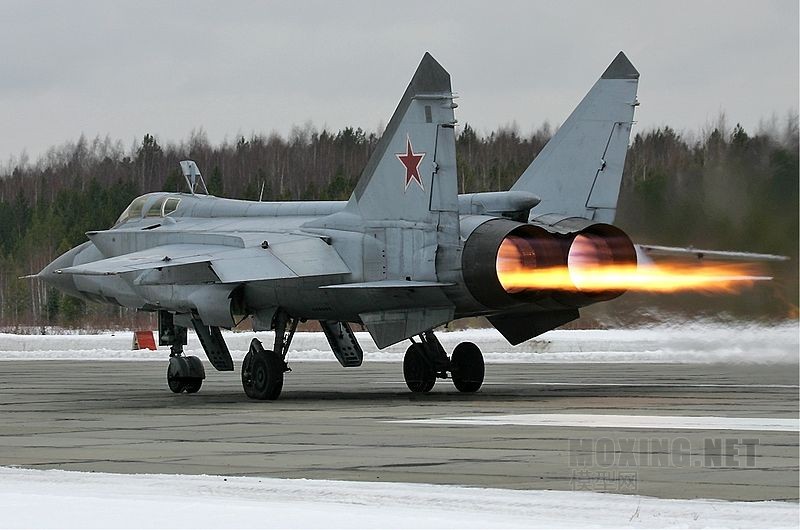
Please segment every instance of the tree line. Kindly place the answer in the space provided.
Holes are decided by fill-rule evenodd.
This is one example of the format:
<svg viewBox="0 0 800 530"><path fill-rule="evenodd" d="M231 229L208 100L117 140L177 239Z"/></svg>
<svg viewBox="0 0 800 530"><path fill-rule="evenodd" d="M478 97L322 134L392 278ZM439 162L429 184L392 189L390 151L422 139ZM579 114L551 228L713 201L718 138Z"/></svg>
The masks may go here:
<svg viewBox="0 0 800 530"><path fill-rule="evenodd" d="M22 326L128 327L144 318L132 311L89 303L63 295L37 281L18 279L23 275L37 272L58 255L85 240L86 231L109 228L132 199L146 192L186 190L178 162L189 157L199 164L212 194L232 198L274 200L347 200L380 135L353 126L334 132L308 125L294 128L288 136L257 134L212 146L203 130L193 131L185 142L161 143L150 133L130 149L109 138L80 139L50 149L33 163L23 156L0 169L0 328L11 329ZM751 134L738 125L729 129L722 116L715 125L697 133L680 133L668 126L640 132L632 139L625 166L617 223L640 242L778 253L792 257L792 263L778 267L771 287L709 304L709 308L751 316L787 317L797 315L798 199L798 120L794 113L781 126L774 122ZM460 193L507 190L554 133L546 123L529 134L522 134L512 125L482 135L466 124L456 137ZM696 298L674 297L667 299L646 298L639 304L664 305L671 310L691 312L699 302Z"/></svg>

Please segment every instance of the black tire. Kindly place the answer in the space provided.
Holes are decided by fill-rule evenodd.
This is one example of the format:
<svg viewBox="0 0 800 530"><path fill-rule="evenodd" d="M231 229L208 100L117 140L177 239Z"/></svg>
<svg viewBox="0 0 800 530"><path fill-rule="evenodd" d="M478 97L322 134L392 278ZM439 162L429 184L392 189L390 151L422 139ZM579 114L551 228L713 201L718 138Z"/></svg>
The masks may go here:
<svg viewBox="0 0 800 530"><path fill-rule="evenodd" d="M205 374L204 368L199 358L192 356L186 357L180 356L170 357L170 359L167 370L167 380L170 390L174 393L181 393L185 391L188 393L195 393L200 390Z"/></svg>
<svg viewBox="0 0 800 530"><path fill-rule="evenodd" d="M184 391L189 394L196 393L200 390L204 379L198 378L187 378L184 383Z"/></svg>
<svg viewBox="0 0 800 530"><path fill-rule="evenodd" d="M435 384L437 375L428 361L423 348L421 344L416 343L411 345L406 352L403 363L403 370L405 382L410 390L415 393L426 393L431 391Z"/></svg>
<svg viewBox="0 0 800 530"><path fill-rule="evenodd" d="M470 393L478 391L482 385L485 374L485 364L481 351L474 343L468 342L463 342L456 346L451 357L451 373L453 382L457 390Z"/></svg>
<svg viewBox="0 0 800 530"><path fill-rule="evenodd" d="M172 361L168 364L167 371L167 380L169 389L174 393L182 393L185 388L185 383L184 378L178 376L178 364Z"/></svg>
<svg viewBox="0 0 800 530"><path fill-rule="evenodd" d="M178 394L183 392L185 388L185 384L183 380L178 378L168 378L168 385L170 390L174 393Z"/></svg>
<svg viewBox="0 0 800 530"><path fill-rule="evenodd" d="M269 350L264 350L260 343L255 338L250 349L246 355L242 367L242 384L246 394L250 399L269 400L274 400L278 398L282 390L284 375L283 364L276 354Z"/></svg>

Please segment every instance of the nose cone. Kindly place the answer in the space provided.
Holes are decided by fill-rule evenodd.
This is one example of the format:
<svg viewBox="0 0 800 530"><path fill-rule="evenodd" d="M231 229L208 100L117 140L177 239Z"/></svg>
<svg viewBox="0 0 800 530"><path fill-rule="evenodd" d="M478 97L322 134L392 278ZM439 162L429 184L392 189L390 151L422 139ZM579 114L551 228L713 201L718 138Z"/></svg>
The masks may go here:
<svg viewBox="0 0 800 530"><path fill-rule="evenodd" d="M75 260L76 255L86 248L89 243L89 241L68 251L57 258L43 269L37 276L48 284L68 294L79 297L79 293L75 285L73 275L62 273L60 271L73 265Z"/></svg>

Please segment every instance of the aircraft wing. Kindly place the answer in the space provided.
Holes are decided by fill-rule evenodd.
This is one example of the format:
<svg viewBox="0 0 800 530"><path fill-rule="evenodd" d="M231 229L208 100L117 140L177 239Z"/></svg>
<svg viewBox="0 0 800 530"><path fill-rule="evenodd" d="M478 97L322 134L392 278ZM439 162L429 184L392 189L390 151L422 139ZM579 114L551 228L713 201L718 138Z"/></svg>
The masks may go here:
<svg viewBox="0 0 800 530"><path fill-rule="evenodd" d="M235 250L230 254L215 256L210 262L211 267L223 283L233 283L288 278L347 274L351 272L334 248L318 237L306 237L271 244L267 249L256 247Z"/></svg>
<svg viewBox="0 0 800 530"><path fill-rule="evenodd" d="M344 274L351 272L333 248L317 237L307 237L274 244L267 248L257 247L241 248L224 245L182 244L162 245L143 250L57 270L56 274L67 274L97 276L114 275L201 263L207 263L222 283L232 283L313 276Z"/></svg>
<svg viewBox="0 0 800 530"><path fill-rule="evenodd" d="M685 257L690 256L699 259L704 259L740 261L785 261L789 259L787 256L757 253L698 249L691 247L686 248L654 245L641 245L635 245L636 251L638 256L644 256L648 258L655 257Z"/></svg>
<svg viewBox="0 0 800 530"><path fill-rule="evenodd" d="M159 246L144 250L103 259L80 265L76 265L54 271L57 274L67 274L97 276L121 274L157 268L177 266L210 261L215 253L220 254L231 251L231 247L220 245L206 245L174 244Z"/></svg>

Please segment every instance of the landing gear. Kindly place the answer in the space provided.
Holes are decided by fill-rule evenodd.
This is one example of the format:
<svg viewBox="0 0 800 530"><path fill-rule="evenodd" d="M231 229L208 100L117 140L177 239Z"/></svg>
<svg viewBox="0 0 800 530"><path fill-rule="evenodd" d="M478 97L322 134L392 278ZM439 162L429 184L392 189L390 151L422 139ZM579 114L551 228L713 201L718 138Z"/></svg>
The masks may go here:
<svg viewBox="0 0 800 530"><path fill-rule="evenodd" d="M284 373L290 370L286 362L286 356L298 323L298 319L289 317L285 312L279 311L276 315L273 323L275 328L275 341L273 350L265 350L258 339L253 339L243 362L241 375L243 388L247 396L253 399L266 400L274 400L278 398L282 390L284 378Z"/></svg>
<svg viewBox="0 0 800 530"><path fill-rule="evenodd" d="M169 345L171 353L167 371L167 382L171 391L175 393L195 393L199 391L205 378L205 373L203 365L199 358L192 356L184 356L183 346L187 344L187 328L174 323L172 314L166 311L159 311L159 345Z"/></svg>
<svg viewBox="0 0 800 530"><path fill-rule="evenodd" d="M251 342L250 348L244 359L242 367L242 384L246 395L252 399L267 400L274 400L278 398L283 386L285 363L273 351L264 349L260 341L254 338Z"/></svg>
<svg viewBox="0 0 800 530"><path fill-rule="evenodd" d="M412 338L412 344L406 352L403 364L404 379L409 389L415 393L426 393L432 390L437 378L447 378L449 371L457 390L470 393L478 391L483 383L485 368L483 357L479 348L471 342L460 343L449 358L431 330L419 336L420 342L415 342Z"/></svg>
<svg viewBox="0 0 800 530"><path fill-rule="evenodd" d="M170 390L175 393L195 393L199 391L205 376L204 368L199 358L192 356L183 356L181 351L181 355L175 354L171 355L167 370L167 380Z"/></svg>

